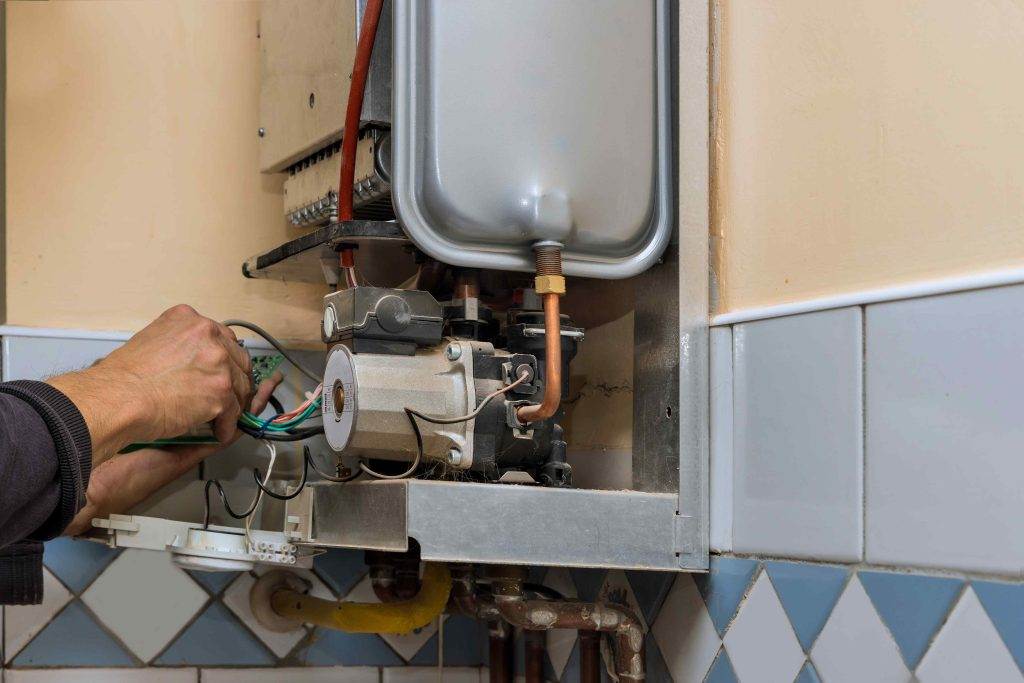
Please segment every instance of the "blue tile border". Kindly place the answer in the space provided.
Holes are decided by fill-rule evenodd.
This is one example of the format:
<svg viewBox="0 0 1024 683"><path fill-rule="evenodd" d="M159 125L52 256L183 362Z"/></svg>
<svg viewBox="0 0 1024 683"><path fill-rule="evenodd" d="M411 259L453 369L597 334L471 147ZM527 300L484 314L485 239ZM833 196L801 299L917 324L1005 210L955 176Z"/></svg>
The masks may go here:
<svg viewBox="0 0 1024 683"><path fill-rule="evenodd" d="M850 574L848 569L836 566L775 561L764 562L765 569L804 651L808 653L825 624L840 596Z"/></svg>
<svg viewBox="0 0 1024 683"><path fill-rule="evenodd" d="M863 570L858 572L859 579L875 608L892 635L908 668L913 671L920 662L932 639L944 622L965 582L960 579L914 574Z"/></svg>
<svg viewBox="0 0 1024 683"><path fill-rule="evenodd" d="M710 560L710 566L708 574L694 574L693 579L704 600L713 623L720 636L724 635L742 600L751 586L759 564L757 560L749 559L712 556Z"/></svg>
<svg viewBox="0 0 1024 683"><path fill-rule="evenodd" d="M994 626L1019 667L1024 673L1024 584L1018 584L988 581L974 581L971 585Z"/></svg>

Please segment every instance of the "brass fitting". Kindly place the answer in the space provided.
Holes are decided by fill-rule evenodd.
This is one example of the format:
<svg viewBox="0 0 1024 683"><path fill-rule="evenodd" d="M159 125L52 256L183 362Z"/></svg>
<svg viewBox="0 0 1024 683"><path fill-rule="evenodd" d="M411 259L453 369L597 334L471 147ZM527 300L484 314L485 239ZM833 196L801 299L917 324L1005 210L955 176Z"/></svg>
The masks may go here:
<svg viewBox="0 0 1024 683"><path fill-rule="evenodd" d="M566 291L566 283L564 275L539 275L535 277L535 289L538 295L551 294L565 295Z"/></svg>

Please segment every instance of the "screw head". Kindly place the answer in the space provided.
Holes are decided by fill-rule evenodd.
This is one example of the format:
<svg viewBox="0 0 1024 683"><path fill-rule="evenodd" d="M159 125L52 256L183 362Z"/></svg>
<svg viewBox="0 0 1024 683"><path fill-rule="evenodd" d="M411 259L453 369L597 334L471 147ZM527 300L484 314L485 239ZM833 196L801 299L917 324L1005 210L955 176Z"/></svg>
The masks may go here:
<svg viewBox="0 0 1024 683"><path fill-rule="evenodd" d="M449 452L447 457L447 461L449 465L454 466L459 466L462 461L462 454L457 448L452 448Z"/></svg>
<svg viewBox="0 0 1024 683"><path fill-rule="evenodd" d="M258 130L258 136L262 138L263 137L265 136L265 128L261 127Z"/></svg>
<svg viewBox="0 0 1024 683"><path fill-rule="evenodd" d="M446 358L450 361L455 361L459 359L462 354L462 350L461 346L455 343L450 343L445 351Z"/></svg>

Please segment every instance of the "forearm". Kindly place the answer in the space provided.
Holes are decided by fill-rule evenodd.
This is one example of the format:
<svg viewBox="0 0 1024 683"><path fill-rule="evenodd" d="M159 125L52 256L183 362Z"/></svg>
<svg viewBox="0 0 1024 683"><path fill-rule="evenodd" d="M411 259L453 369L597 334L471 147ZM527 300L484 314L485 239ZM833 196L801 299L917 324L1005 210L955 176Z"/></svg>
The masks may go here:
<svg viewBox="0 0 1024 683"><path fill-rule="evenodd" d="M87 369L49 378L47 383L59 390L75 404L87 424L92 446L92 465L97 466L134 441L146 439L148 429L145 421L146 407L150 399L139 387L140 383L133 378L123 377L121 371L108 369L102 362Z"/></svg>

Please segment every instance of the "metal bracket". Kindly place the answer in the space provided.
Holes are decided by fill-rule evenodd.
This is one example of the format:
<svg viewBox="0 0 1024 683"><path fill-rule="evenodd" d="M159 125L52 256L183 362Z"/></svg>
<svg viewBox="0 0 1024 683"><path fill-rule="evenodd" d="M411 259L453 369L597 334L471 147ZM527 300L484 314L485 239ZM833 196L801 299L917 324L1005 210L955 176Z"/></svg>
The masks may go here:
<svg viewBox="0 0 1024 683"><path fill-rule="evenodd" d="M693 517L682 515L677 512L674 517L673 536L673 550L677 556L687 555L695 551L695 538L698 528L696 521Z"/></svg>

